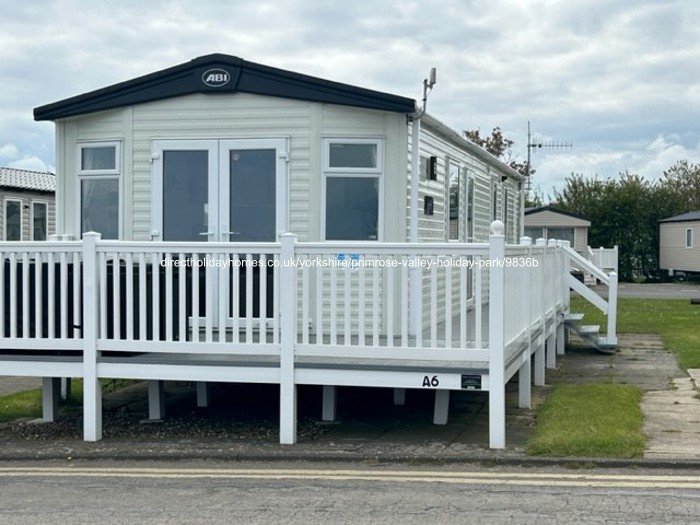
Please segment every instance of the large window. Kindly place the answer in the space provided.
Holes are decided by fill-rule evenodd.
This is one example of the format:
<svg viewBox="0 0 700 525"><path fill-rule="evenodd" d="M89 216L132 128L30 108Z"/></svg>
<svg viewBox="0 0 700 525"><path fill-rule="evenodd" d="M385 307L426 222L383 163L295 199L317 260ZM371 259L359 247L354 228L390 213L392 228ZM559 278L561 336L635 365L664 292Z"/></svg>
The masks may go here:
<svg viewBox="0 0 700 525"><path fill-rule="evenodd" d="M5 211L5 240L10 241L22 241L22 201L17 199L6 199L4 213Z"/></svg>
<svg viewBox="0 0 700 525"><path fill-rule="evenodd" d="M324 144L325 217L325 240L375 240L379 239L380 221L380 206L383 165L383 142L377 139L325 139Z"/></svg>
<svg viewBox="0 0 700 525"><path fill-rule="evenodd" d="M115 239L119 238L120 156L118 143L88 143L79 145L80 217L80 228L81 234L86 232L93 231L101 233L104 239Z"/></svg>
<svg viewBox="0 0 700 525"><path fill-rule="evenodd" d="M448 208L447 227L447 234L448 240L460 240L460 203L461 199L460 168L456 163L450 161L448 170L447 187Z"/></svg>
<svg viewBox="0 0 700 525"><path fill-rule="evenodd" d="M547 230L547 239L555 239L557 240L570 241L572 248L575 244L575 232L573 227L548 227Z"/></svg>
<svg viewBox="0 0 700 525"><path fill-rule="evenodd" d="M41 201L32 201L32 240L39 241L47 240L48 232L48 203Z"/></svg>

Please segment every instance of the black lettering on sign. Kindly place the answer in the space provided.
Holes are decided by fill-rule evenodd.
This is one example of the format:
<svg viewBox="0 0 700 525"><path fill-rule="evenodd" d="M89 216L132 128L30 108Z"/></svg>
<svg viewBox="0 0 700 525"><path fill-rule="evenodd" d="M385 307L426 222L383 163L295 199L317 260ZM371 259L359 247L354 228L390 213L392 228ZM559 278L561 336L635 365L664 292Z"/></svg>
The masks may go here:
<svg viewBox="0 0 700 525"><path fill-rule="evenodd" d="M434 376L430 377L431 376L425 375L422 382L422 387L433 388L439 386L439 381L438 376Z"/></svg>

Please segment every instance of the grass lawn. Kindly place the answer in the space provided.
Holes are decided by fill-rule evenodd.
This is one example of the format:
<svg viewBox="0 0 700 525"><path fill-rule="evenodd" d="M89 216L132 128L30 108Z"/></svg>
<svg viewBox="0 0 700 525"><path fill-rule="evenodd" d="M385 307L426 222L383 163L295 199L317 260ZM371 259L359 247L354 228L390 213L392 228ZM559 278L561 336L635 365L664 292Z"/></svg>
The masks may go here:
<svg viewBox="0 0 700 525"><path fill-rule="evenodd" d="M41 393L41 389L35 389L27 391L0 396L0 423L14 420L20 418L36 418L41 417L42 408Z"/></svg>
<svg viewBox="0 0 700 525"><path fill-rule="evenodd" d="M0 423L22 418L39 418L42 414L42 407L41 388L0 396ZM71 384L71 393L67 400L60 400L60 409L65 413L82 413L83 384L82 379L72 379ZM103 394L114 392L136 382L131 380L122 380L102 379L101 381Z"/></svg>
<svg viewBox="0 0 700 525"><path fill-rule="evenodd" d="M618 298L617 333L654 333L660 335L666 348L676 354L679 366L683 369L700 368L700 305L691 305L688 299L641 299ZM585 313L584 324L600 324L602 331L608 322L601 312L581 298L572 297L571 311Z"/></svg>
<svg viewBox="0 0 700 525"><path fill-rule="evenodd" d="M595 384L572 385L566 384L556 386L539 409L537 425L528 442L527 452L532 455L595 457L637 457L643 454L645 439L642 431L642 416L640 407L641 391L633 386L616 384ZM700 368L700 305L690 305L688 300L644 299L619 298L617 333L659 334L665 347L676 354L680 368ZM581 298L572 297L571 311L585 313L584 324L599 324L605 331L606 319L600 311Z"/></svg>
<svg viewBox="0 0 700 525"><path fill-rule="evenodd" d="M643 418L639 404L642 394L640 389L631 385L607 384L591 384L575 385L566 384L557 386L547 398L539 411L537 425L527 444L527 453L531 455L589 457L616 457L629 458L642 456L645 444L645 439L641 429Z"/></svg>

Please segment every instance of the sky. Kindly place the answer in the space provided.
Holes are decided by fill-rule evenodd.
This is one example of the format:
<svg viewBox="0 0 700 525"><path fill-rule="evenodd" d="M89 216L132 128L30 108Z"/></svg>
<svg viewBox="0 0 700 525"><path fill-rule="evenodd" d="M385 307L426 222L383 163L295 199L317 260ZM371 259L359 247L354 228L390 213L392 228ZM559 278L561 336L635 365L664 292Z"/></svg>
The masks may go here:
<svg viewBox="0 0 700 525"><path fill-rule="evenodd" d="M428 100L428 112L457 131L478 128L483 136L497 126L515 143L511 158L523 162L527 156L527 122L531 121L532 143L571 143L571 148L533 149L533 187L547 199L573 173L612 179L625 170L655 180L680 159L700 164L700 1L694 0L196 0L0 0L0 166L55 171L54 123L33 122L32 108L183 63L201 55L225 53L263 64L417 99L422 98L422 81L435 66L438 80Z"/></svg>

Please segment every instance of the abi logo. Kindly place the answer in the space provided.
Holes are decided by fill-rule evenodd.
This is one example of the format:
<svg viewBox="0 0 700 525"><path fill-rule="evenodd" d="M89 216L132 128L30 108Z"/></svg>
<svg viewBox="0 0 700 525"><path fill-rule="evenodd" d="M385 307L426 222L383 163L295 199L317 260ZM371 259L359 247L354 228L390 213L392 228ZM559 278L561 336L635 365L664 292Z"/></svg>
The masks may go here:
<svg viewBox="0 0 700 525"><path fill-rule="evenodd" d="M204 72L202 76L202 80L205 85L216 88L221 87L229 83L231 79L231 75L226 71L222 69L211 69Z"/></svg>

